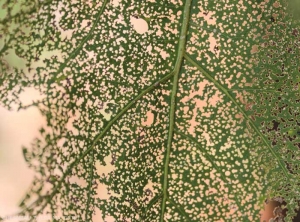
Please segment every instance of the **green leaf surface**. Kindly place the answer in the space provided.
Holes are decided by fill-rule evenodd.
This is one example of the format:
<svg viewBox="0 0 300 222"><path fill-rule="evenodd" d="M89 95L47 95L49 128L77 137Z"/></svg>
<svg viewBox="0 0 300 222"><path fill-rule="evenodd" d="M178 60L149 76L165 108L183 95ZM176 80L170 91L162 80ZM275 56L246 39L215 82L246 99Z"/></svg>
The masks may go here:
<svg viewBox="0 0 300 222"><path fill-rule="evenodd" d="M29 216L33 222L40 216L49 216L50 221L96 221L96 214L106 221L113 217L115 221L206 221L259 221L263 201L267 198L284 198L288 210L285 221L292 221L298 206L300 185L299 180L299 100L299 22L290 17L287 3L283 1L237 1L155 0L132 1L128 0L70 1L16 1L4 0L0 17L0 104L9 109L25 109L32 106L37 107L47 120L47 125L40 129L41 138L34 140L31 148L23 148L23 154L30 167L36 171L36 176L26 196L20 205L22 209L19 215ZM45 97L28 105L22 103L20 94L28 88L35 88ZM17 63L10 62L9 58L17 58ZM139 21L144 27L135 25Z"/></svg>

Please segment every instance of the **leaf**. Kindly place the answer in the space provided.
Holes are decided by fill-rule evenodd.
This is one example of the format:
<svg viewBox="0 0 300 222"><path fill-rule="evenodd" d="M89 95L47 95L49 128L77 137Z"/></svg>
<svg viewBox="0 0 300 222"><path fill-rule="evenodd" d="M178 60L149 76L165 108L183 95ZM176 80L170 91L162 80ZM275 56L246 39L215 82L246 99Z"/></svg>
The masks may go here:
<svg viewBox="0 0 300 222"><path fill-rule="evenodd" d="M5 2L2 7L6 14L0 23L1 37L0 59L2 72L0 76L1 104L9 109L17 105L19 109L26 109L18 95L28 87L33 87L41 92L46 98L32 103L47 118L47 125L40 130L43 140L36 139L31 149L23 149L30 166L36 171L36 177L22 203L22 211L18 214L36 218L42 215L50 215L53 221L65 220L88 221L96 220L95 213L100 214L103 220L130 221L258 221L262 203L267 198L283 198L287 203L288 214L284 220L292 221L299 199L299 139L294 132L299 128L299 39L299 23L288 15L284 1L232 1L220 2L187 0L183 1L60 1ZM26 67L9 66L8 56L16 56ZM136 29L136 20L145 25L144 29Z"/></svg>

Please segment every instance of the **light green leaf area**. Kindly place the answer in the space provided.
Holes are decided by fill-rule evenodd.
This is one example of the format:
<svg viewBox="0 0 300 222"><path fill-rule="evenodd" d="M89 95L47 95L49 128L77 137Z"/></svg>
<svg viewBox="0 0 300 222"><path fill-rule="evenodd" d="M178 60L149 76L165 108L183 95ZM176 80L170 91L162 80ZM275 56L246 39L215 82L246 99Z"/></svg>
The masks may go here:
<svg viewBox="0 0 300 222"><path fill-rule="evenodd" d="M21 215L33 216L48 215L52 221L96 221L95 213L105 221L112 217L116 221L205 221L259 221L262 204L266 198L283 198L287 203L288 214L284 221L292 221L299 199L299 100L299 26L287 14L285 3L280 1L238 1L154 0L132 1L128 0L76 1L7 1L2 5L4 18L0 20L0 97L2 105L8 108L26 109L19 96L27 87L33 87L45 95L44 99L33 102L31 106L36 106L47 119L47 125L40 130L42 136L34 141L31 148L24 148L23 153L28 163L36 172L35 180L21 204ZM7 57L16 57L24 63L25 68L10 64ZM136 21L142 22L147 30L135 27Z"/></svg>

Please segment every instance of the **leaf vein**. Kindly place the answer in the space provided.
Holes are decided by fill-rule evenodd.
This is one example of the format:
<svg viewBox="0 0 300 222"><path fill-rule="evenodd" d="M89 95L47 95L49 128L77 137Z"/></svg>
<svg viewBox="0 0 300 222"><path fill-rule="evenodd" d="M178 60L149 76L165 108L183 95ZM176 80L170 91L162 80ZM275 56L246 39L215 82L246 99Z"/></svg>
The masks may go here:
<svg viewBox="0 0 300 222"><path fill-rule="evenodd" d="M167 142L167 146L165 154L164 170L163 177L163 196L160 221L163 222L164 220L164 214L165 214L168 189L168 179L169 165L171 149L174 130L175 120L176 95L178 86L179 74L182 64L186 43L186 36L187 34L189 21L191 4L192 0L187 0L184 7L183 20L181 30L179 37L178 52L174 69L173 85L171 95L171 102L169 116L169 128Z"/></svg>
<svg viewBox="0 0 300 222"><path fill-rule="evenodd" d="M185 59L191 64L197 68L207 79L214 83L217 88L222 92L235 104L238 109L243 115L248 122L249 122L251 127L261 138L266 146L273 156L277 161L279 165L287 179L291 180L290 174L288 172L286 168L282 163L280 158L274 151L262 133L261 133L252 120L245 112L243 108L238 103L230 94L227 89L223 86L216 80L196 62L188 55L184 54Z"/></svg>

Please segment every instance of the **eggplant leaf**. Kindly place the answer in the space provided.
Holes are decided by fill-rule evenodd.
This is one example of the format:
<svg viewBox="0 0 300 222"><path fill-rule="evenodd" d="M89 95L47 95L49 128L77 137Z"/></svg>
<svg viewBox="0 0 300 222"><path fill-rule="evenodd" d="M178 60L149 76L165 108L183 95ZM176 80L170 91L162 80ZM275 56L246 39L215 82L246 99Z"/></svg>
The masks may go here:
<svg viewBox="0 0 300 222"><path fill-rule="evenodd" d="M155 0L97 0L92 1L74 0L17 1L3 0L0 19L0 104L8 109L37 107L47 120L47 125L40 130L41 138L34 140L32 148L24 148L24 155L30 167L36 171L36 176L22 203L20 215L28 216L28 221L36 221L38 217L49 216L49 221L98 221L96 215L106 222L110 218L116 221L213 221L259 221L259 214L266 199L281 198L286 202L287 214L284 221L292 221L298 206L300 185L299 178L299 100L299 23L289 15L288 4L284 1L267 0L263 1ZM23 103L20 94L29 87L39 91L44 97L28 105Z"/></svg>

